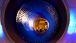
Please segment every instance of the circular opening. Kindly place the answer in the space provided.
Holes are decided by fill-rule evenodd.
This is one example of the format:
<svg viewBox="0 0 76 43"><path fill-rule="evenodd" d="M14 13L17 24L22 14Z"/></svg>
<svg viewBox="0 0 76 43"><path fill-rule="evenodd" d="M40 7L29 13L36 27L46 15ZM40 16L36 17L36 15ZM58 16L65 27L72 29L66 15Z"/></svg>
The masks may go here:
<svg viewBox="0 0 76 43"><path fill-rule="evenodd" d="M27 3L22 5L22 6L18 11L16 17L16 23L18 31L19 32L21 37L25 37L20 39L24 39L26 42L26 40L30 42L43 42L41 43L51 41L54 37L54 35L57 29L58 25L58 15L54 6L53 6L47 2L43 1L31 1ZM44 39L48 38L47 39L47 40ZM53 33L53 31L54 31L54 32Z"/></svg>
<svg viewBox="0 0 76 43"><path fill-rule="evenodd" d="M49 23L47 22L48 21L43 18L38 18L36 21L35 19L34 26L33 25L35 32L38 32L36 33L41 34L47 31L49 26Z"/></svg>

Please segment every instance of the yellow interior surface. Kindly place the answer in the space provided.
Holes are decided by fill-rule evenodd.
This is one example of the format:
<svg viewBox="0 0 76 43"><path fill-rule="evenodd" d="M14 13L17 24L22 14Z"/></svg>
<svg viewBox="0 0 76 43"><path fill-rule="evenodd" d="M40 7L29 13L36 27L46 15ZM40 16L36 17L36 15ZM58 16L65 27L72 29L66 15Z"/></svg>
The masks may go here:
<svg viewBox="0 0 76 43"><path fill-rule="evenodd" d="M34 29L37 33L41 33L40 34L45 32L48 28L48 22L43 18L38 18L34 23Z"/></svg>

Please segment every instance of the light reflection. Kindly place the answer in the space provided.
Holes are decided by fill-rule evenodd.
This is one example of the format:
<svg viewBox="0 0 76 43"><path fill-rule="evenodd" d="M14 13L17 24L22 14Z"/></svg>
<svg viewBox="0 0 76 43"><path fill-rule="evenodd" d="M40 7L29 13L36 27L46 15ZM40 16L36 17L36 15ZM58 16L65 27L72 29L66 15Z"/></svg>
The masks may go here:
<svg viewBox="0 0 76 43"><path fill-rule="evenodd" d="M75 14L74 10L70 9L70 22L67 33L69 34L73 34L76 33L76 21L74 20L76 20L75 16L76 12Z"/></svg>
<svg viewBox="0 0 76 43"><path fill-rule="evenodd" d="M16 18L16 22L19 22L23 24L26 29L26 25L28 24L30 28L30 30L34 30L32 29L34 20L30 18L30 20L28 16L29 16L30 12L22 10L23 9L20 9L17 14ZM29 30L28 28L27 30Z"/></svg>
<svg viewBox="0 0 76 43"><path fill-rule="evenodd" d="M0 37L3 36L3 31L2 26L0 21Z"/></svg>
<svg viewBox="0 0 76 43"><path fill-rule="evenodd" d="M32 20L27 21L29 22L29 26L32 27L33 27L33 22L35 21Z"/></svg>
<svg viewBox="0 0 76 43"><path fill-rule="evenodd" d="M28 12L24 12L23 10L19 10L17 14L16 21L17 22L21 22L23 25L26 21L27 23L28 14L27 16Z"/></svg>
<svg viewBox="0 0 76 43"><path fill-rule="evenodd" d="M28 22L30 29L33 30L31 27L33 27L34 20L30 19L32 20L29 19Z"/></svg>

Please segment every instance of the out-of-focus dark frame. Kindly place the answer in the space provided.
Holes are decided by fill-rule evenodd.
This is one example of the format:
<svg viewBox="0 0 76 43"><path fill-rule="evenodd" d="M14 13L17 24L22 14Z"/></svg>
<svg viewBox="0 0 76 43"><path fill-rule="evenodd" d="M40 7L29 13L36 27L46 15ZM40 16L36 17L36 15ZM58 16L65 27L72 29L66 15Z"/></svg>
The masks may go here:
<svg viewBox="0 0 76 43"><path fill-rule="evenodd" d="M8 1L6 0L5 4L2 9L3 9L2 12L2 23L4 30L6 34L10 39L16 43L27 43L25 41L21 40L15 32L14 29L17 28L15 22L17 12L22 5L22 4L27 3L30 1L35 1L33 0L12 0ZM69 16L68 11L66 7L63 3L62 0L43 0L49 3L51 3L51 2L55 4L56 5L56 9L58 13L59 17L60 22L59 20L59 25L56 35L55 33L55 38L51 41L48 43L54 43L58 41L60 39L64 32L67 28L69 21Z"/></svg>

